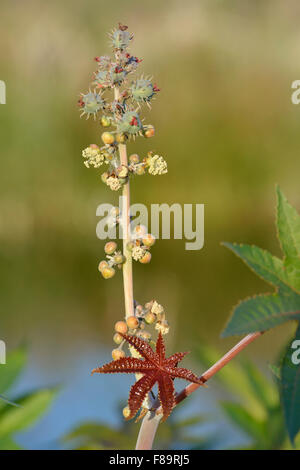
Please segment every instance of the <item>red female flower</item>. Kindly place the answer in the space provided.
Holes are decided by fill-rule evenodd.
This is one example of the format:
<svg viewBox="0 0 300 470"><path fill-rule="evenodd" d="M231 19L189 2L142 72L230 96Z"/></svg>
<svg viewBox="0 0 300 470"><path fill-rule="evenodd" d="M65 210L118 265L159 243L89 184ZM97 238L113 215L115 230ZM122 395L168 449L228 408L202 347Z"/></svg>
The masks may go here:
<svg viewBox="0 0 300 470"><path fill-rule="evenodd" d="M179 361L181 361L187 353L176 353L166 359L165 354L165 348L162 335L159 333L155 351L150 347L149 343L136 336L121 335L143 358L125 357L111 362L93 370L92 373L139 373L143 374L142 378L137 381L131 388L128 403L130 413L127 419L133 418L137 413L147 395L156 383L158 383L159 397L163 411L163 420L167 419L176 403L175 398L175 391L173 383L173 378L179 378L202 385L203 381L187 369L177 367Z"/></svg>

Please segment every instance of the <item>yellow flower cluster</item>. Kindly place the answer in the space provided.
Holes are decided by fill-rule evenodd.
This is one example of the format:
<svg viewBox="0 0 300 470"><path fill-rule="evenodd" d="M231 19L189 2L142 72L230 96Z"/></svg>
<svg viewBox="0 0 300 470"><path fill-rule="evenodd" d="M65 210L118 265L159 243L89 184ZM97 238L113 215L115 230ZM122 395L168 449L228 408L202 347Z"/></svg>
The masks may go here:
<svg viewBox="0 0 300 470"><path fill-rule="evenodd" d="M122 186L118 178L110 176L105 181L107 185L108 186L109 186L111 190L116 191L118 191L121 187Z"/></svg>
<svg viewBox="0 0 300 470"><path fill-rule="evenodd" d="M85 160L84 163L87 168L90 168L90 165L94 167L95 168L99 168L102 164L104 160L104 158L100 151L99 147L95 145L91 145L82 151L82 155Z"/></svg>
<svg viewBox="0 0 300 470"><path fill-rule="evenodd" d="M164 158L158 155L154 155L154 156L149 157L147 162L149 166L148 172L152 175L162 175L167 173L168 171L167 167L167 163L164 159Z"/></svg>

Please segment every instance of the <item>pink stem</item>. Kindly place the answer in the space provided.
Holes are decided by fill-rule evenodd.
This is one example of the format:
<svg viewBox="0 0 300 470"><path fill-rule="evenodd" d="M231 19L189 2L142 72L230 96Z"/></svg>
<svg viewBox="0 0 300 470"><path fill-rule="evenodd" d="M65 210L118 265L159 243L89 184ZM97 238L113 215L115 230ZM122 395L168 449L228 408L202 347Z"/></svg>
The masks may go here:
<svg viewBox="0 0 300 470"><path fill-rule="evenodd" d="M176 403L177 405L206 382L225 366L237 355L242 351L257 338L261 336L264 332L258 332L249 334L238 343L218 361L203 374L200 377L202 384L197 384L193 383L184 388L176 397ZM147 413L143 420L140 430L136 446L136 450L151 450L159 422L162 416L162 409L158 402L152 410Z"/></svg>

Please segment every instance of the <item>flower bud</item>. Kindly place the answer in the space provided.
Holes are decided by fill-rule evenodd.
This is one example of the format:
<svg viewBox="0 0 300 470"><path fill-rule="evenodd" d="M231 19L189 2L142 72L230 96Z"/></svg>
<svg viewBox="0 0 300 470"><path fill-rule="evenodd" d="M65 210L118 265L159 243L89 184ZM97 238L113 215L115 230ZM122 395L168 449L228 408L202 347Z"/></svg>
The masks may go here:
<svg viewBox="0 0 300 470"><path fill-rule="evenodd" d="M139 156L137 154L134 154L130 155L129 159L130 163L138 163L139 161Z"/></svg>
<svg viewBox="0 0 300 470"><path fill-rule="evenodd" d="M142 314L143 310L143 306L139 304L135 307L135 311L137 315L138 315Z"/></svg>
<svg viewBox="0 0 300 470"><path fill-rule="evenodd" d="M133 242L128 242L126 246L128 251L129 251L131 252L135 246L135 243Z"/></svg>
<svg viewBox="0 0 300 470"><path fill-rule="evenodd" d="M128 174L128 168L125 166L123 165L117 168L117 173L119 178L126 178Z"/></svg>
<svg viewBox="0 0 300 470"><path fill-rule="evenodd" d="M147 138L149 138L154 136L155 132L154 126L150 125L148 125L146 131L145 129L144 136Z"/></svg>
<svg viewBox="0 0 300 470"><path fill-rule="evenodd" d="M150 247L154 245L155 241L155 237L151 234L146 234L144 238L142 240L144 245L148 247Z"/></svg>
<svg viewBox="0 0 300 470"><path fill-rule="evenodd" d="M134 228L133 233L136 238L141 238L146 235L147 231L147 228L143 225L138 225Z"/></svg>
<svg viewBox="0 0 300 470"><path fill-rule="evenodd" d="M102 276L106 279L108 279L112 278L115 274L115 269L112 267L106 267L101 270L101 272Z"/></svg>
<svg viewBox="0 0 300 470"><path fill-rule="evenodd" d="M128 317L126 321L129 328L131 329L135 329L139 326L139 322L137 318L135 316L132 316Z"/></svg>
<svg viewBox="0 0 300 470"><path fill-rule="evenodd" d="M109 117L105 116L102 116L100 120L101 125L104 127L109 127L111 125L111 121Z"/></svg>
<svg viewBox="0 0 300 470"><path fill-rule="evenodd" d="M112 356L113 360L117 360L122 358L126 356L125 355L124 351L123 351L119 349L113 349L112 354Z"/></svg>
<svg viewBox="0 0 300 470"><path fill-rule="evenodd" d="M131 412L130 411L129 407L127 406L123 408L122 412L125 419L129 419L127 418L129 417Z"/></svg>
<svg viewBox="0 0 300 470"><path fill-rule="evenodd" d="M107 255L111 255L112 254L116 251L117 247L117 243L113 241L110 241L105 244L104 250Z"/></svg>
<svg viewBox="0 0 300 470"><path fill-rule="evenodd" d="M108 177L108 173L106 172L104 172L101 176L102 182L106 183L106 181Z"/></svg>
<svg viewBox="0 0 300 470"><path fill-rule="evenodd" d="M145 170L144 166L140 165L135 169L135 174L139 176L143 175L144 173L145 175Z"/></svg>
<svg viewBox="0 0 300 470"><path fill-rule="evenodd" d="M151 260L151 253L148 251L146 251L144 255L139 261L140 263L144 264L148 264Z"/></svg>
<svg viewBox="0 0 300 470"><path fill-rule="evenodd" d="M153 324L156 320L156 315L150 311L148 312L147 313L144 318L147 324Z"/></svg>
<svg viewBox="0 0 300 470"><path fill-rule="evenodd" d="M108 263L106 263L108 262L104 260L100 262L98 266L98 268L100 272L105 268L109 267Z"/></svg>
<svg viewBox="0 0 300 470"><path fill-rule="evenodd" d="M125 322L126 321L118 321L117 323L116 321L115 328L114 326L116 332L119 333L126 334L128 330L127 326Z"/></svg>
<svg viewBox="0 0 300 470"><path fill-rule="evenodd" d="M116 141L120 144L124 144L126 142L127 138L126 134L117 134L116 137Z"/></svg>
<svg viewBox="0 0 300 470"><path fill-rule="evenodd" d="M120 264L124 264L126 260L126 257L121 254L116 254L113 259L115 263L115 264L120 265Z"/></svg>
<svg viewBox="0 0 300 470"><path fill-rule="evenodd" d="M103 132L101 138L104 143L105 144L109 144L109 145L113 144L115 140L114 135L108 132L104 132L104 134Z"/></svg>
<svg viewBox="0 0 300 470"><path fill-rule="evenodd" d="M118 345L122 343L123 339L123 338L119 333L115 333L115 335L113 336L113 340L117 345L118 343Z"/></svg>

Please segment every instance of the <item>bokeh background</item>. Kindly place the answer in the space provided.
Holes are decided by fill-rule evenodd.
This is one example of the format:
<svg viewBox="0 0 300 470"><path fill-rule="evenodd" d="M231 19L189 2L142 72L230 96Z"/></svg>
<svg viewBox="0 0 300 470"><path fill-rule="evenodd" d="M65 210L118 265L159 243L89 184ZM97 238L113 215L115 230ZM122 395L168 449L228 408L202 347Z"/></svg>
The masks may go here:
<svg viewBox="0 0 300 470"><path fill-rule="evenodd" d="M165 306L172 329L167 342L170 349L192 349L204 341L224 351L237 339L220 340L220 334L233 306L241 298L270 289L219 243L223 241L254 243L280 255L275 230L275 183L279 184L293 205L300 208L299 179L299 136L300 108L291 103L291 82L299 78L300 35L298 18L300 6L296 0L245 0L135 1L72 0L46 2L41 0L2 0L0 10L0 77L7 85L7 104L0 106L1 169L0 174L0 273L1 294L0 338L5 340L9 350L25 342L30 355L29 365L18 386L20 391L45 384L61 384L61 395L46 419L19 440L32 448L56 446L59 436L83 420L94 418L117 424L122 420L115 404L125 401L130 379L91 377L88 371L111 356L113 323L123 316L122 275L105 282L96 270L105 244L96 238L96 207L102 202L117 203L117 196L106 189L95 171L88 171L82 164L81 150L89 144L99 142L101 129L97 123L80 119L76 104L80 91L86 92L95 67L94 56L110 53L107 32L120 21L128 25L135 35L132 52L143 59L139 72L153 75L161 91L145 118L157 128L155 138L129 143L129 151L143 154L153 148L167 159L170 172L165 176L136 178L132 185L132 201L147 203L205 203L205 247L200 251L185 251L184 241L162 240L155 245L151 265L134 265L135 296L142 304L154 297ZM284 326L267 335L247 350L246 354L263 369L275 359L289 336L292 326ZM205 391L186 406L202 409Z"/></svg>

